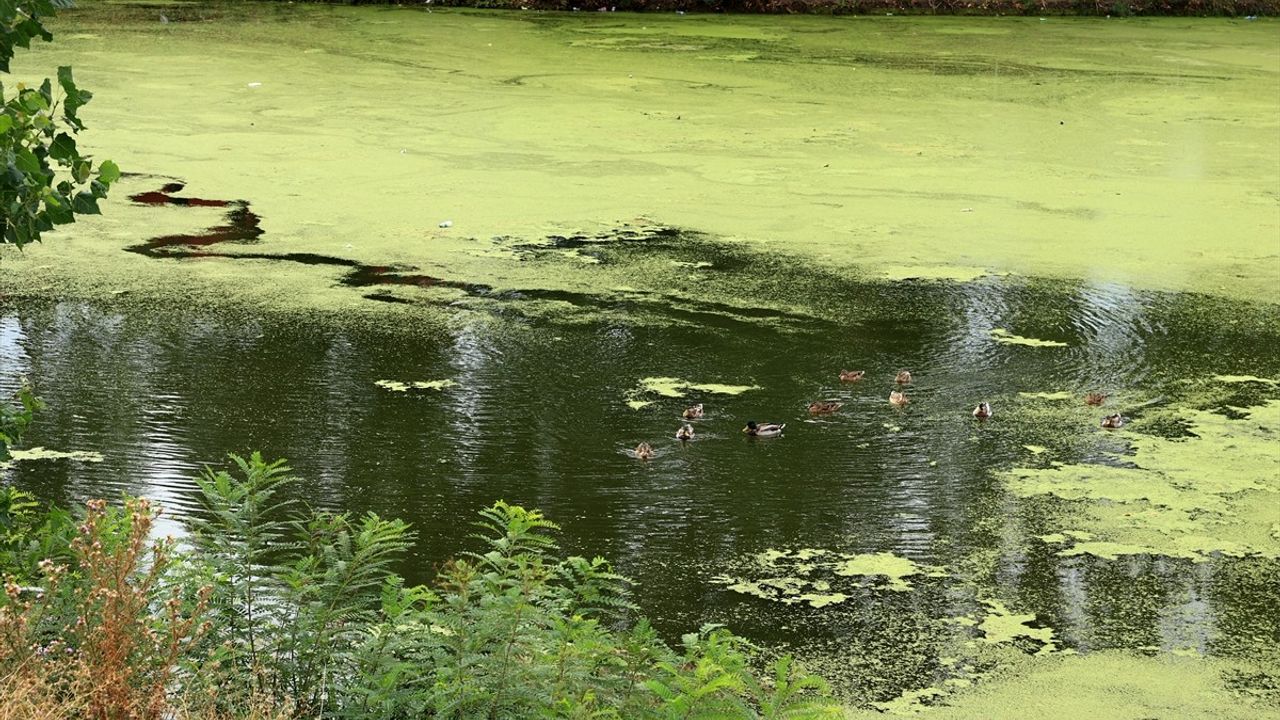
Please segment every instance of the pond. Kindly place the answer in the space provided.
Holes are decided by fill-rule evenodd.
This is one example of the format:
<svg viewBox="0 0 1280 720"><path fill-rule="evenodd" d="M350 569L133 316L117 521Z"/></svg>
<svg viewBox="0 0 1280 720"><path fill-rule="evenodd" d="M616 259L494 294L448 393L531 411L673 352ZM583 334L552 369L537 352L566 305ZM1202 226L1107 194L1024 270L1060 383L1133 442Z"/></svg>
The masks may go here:
<svg viewBox="0 0 1280 720"><path fill-rule="evenodd" d="M798 651L860 706L903 711L975 685L1002 688L988 675L1022 665L1073 676L1148 673L1219 694L1187 700L1239 717L1257 716L1248 693L1274 703L1279 609L1280 307L1275 301L1275 233L1280 232L1280 112L1264 93L1280 89L1275 38L1243 23L808 18L600 17L255 6L236 19L214 6L180 4L161 27L146 8L119 6L61 20L59 44L34 55L42 63L70 61L96 93L86 137L128 170L105 214L0 260L0 391L29 376L48 405L27 445L44 447L3 469L3 479L63 505L129 493L160 499L172 533L193 510L192 475L238 451L288 458L313 505L408 519L419 535L405 574L418 582L467 544L474 512L498 499L539 508L562 525L566 551L606 557L635 582L635 601L667 636L719 621L768 647ZM747 420L788 424L781 438L748 438L739 431ZM691 443L674 440L684 408L704 404ZM844 403L834 414L814 416L805 409L815 399ZM1099 427L1115 411L1130 421L1118 431ZM642 441L657 451L647 462L629 452ZM1067 663L1075 652L1094 659L1084 672ZM970 412L983 400L995 415L980 422Z"/></svg>

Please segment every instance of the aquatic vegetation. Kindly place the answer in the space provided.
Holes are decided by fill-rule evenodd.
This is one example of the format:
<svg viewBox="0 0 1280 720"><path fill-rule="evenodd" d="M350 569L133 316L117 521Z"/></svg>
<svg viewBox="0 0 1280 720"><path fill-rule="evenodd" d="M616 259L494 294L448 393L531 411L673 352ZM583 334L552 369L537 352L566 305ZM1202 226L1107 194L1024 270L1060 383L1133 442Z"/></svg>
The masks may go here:
<svg viewBox="0 0 1280 720"><path fill-rule="evenodd" d="M1081 574L1114 565L1146 577L1194 559L1224 555L1195 571L1226 575L1278 543L1272 488L1195 490L1199 476L1238 475L1233 445L1204 428L1228 419L1227 434L1274 385L1272 240L1280 143L1274 136L1274 29L1255 24L1090 23L874 19L497 15L284 6L216 12L204 22L160 25L137 9L89 10L58 22L79 31L59 51L97 72L95 152L126 154L141 172L183 176L203 198L245 198L242 207L119 206L45 245L0 260L0 283L11 297L100 297L109 308L205 307L252 324L269 313L295 323L407 334L429 326L445 347L481 336L463 351L424 350L422 364L373 369L396 392L414 392L413 377L454 377L473 393L527 391L522 383L487 383L491 367L534 376L545 359L501 338L505 333L583 331L565 377L546 380L537 410L510 402L517 432L499 433L483 418L458 419L450 403L398 403L334 372L379 346L351 334L316 351L301 341L297 373L324 377L325 391L304 390L261 431L283 447L304 446L323 476L307 497L324 507L403 508L434 529L416 545L410 574L447 559L460 496L537 492L575 514L575 536L625 549L644 607L688 621L734 595L710 592L691 568L724 551L726 539L835 547L852 534L864 555L778 559L775 569L724 570L774 602L740 602L789 616L811 637L834 637L859 703L961 703L963 685L989 682L963 652L937 652L948 630L990 652L1044 645L1026 632L1055 628L1057 645L1090 644L1089 622L1057 616L1082 593L1104 606L1120 592ZM928 379L909 411L887 424L882 391L866 383L840 389L850 422L807 426L796 442L741 444L736 458L709 443L624 488L591 469L618 459L622 438L671 437L667 417L717 387L678 379L651 392L631 382L653 371L762 386L748 397L781 409L826 394L839 362L858 362L883 379L901 363L917 363ZM178 332L144 344L107 331L102 348L148 348L124 409L98 413L153 428L134 407L153 395L236 371L214 359L225 346L262 347L251 335L215 342ZM253 386L233 403L202 383L197 404L182 389L162 419L176 464L207 458L208 440L267 411ZM220 245L246 256L160 259L122 251L149 238L189 238L208 228L252 234L257 246ZM107 469L48 462L49 470L14 467L5 478L76 496L111 485ZM93 374L42 346L58 337L97 347L62 325L29 329L33 365L95 388ZM1249 608L1224 589L1195 622L1159 617L1192 633L1217 623L1228 640L1267 634L1229 616ZM572 412L560 398L594 393L572 426L612 435L602 442L518 432L521 422ZM404 97L426 98L434 132L407 139L401 126L386 123L388 82ZM1099 432L1099 412L1060 396L1059 388L1116 390L1115 408L1134 418L1122 433ZM984 396L1001 406L1000 421L982 429L936 419ZM1195 467L1150 470L1171 448L1134 449L1154 433L1194 447ZM975 469L1012 464L1047 473L1014 492ZM115 430L60 416L49 447L95 447L64 439L88 426L106 444ZM1190 403L1170 379L1221 371L1213 391ZM767 368L750 348L797 348L795 368ZM447 438L406 438L401 428L446 421L461 426ZM1146 605L1119 613L1155 617L1176 603L1134 584ZM753 631L762 643L803 634L774 622ZM941 617L967 611L972 625L934 630ZM130 177L118 187L151 192L163 179ZM995 597L1010 611L947 608ZM998 397L977 372L1000 361ZM377 464L386 479L373 493L361 470ZM212 57L219 57L219 77L192 87ZM858 631L823 621L860 611ZM344 147L340 185L332 184L333 147ZM932 581L927 561L965 570ZM1199 346L1225 347L1223 362L1206 364ZM278 380L282 370L255 358L255 375ZM697 464L697 484L665 469ZM601 367L620 368L607 382L582 378ZM191 374L180 346L206 357ZM946 397L967 376L973 384L958 401ZM812 478L787 475L812 457ZM1009 642L981 642L981 624ZM1077 468L1114 464L1116 476ZM1179 260L1152 263L1156 249Z"/></svg>
<svg viewBox="0 0 1280 720"><path fill-rule="evenodd" d="M1067 347L1067 343L1056 341L1035 339L1017 335L1004 328L995 328L990 331L991 337L998 342L1011 345L1018 345L1032 347Z"/></svg>
<svg viewBox="0 0 1280 720"><path fill-rule="evenodd" d="M1034 399L1058 401L1063 400L1070 400L1075 396L1071 393L1066 391L1044 391L1040 392L1018 392L1019 397Z"/></svg>
<svg viewBox="0 0 1280 720"><path fill-rule="evenodd" d="M755 385L736 385L713 383L700 383L688 381L674 377L646 377L639 381L639 392L655 394L662 397L675 398L684 397L690 392L726 395L738 395L751 390L761 389Z"/></svg>
<svg viewBox="0 0 1280 720"><path fill-rule="evenodd" d="M881 553L846 556L834 566L833 571L836 575L847 576L882 577L888 582L886 589L897 591L907 591L912 587L907 578L927 572L914 562L887 552Z"/></svg>
<svg viewBox="0 0 1280 720"><path fill-rule="evenodd" d="M374 384L384 389L395 392L406 392L410 390L441 390L458 385L455 381L448 379L443 380L421 381L411 381L377 380Z"/></svg>
<svg viewBox="0 0 1280 720"><path fill-rule="evenodd" d="M1265 378L1249 375L1215 375L1212 379L1219 382L1228 383L1258 383L1266 385L1275 386L1280 385L1280 380L1269 378Z"/></svg>
<svg viewBox="0 0 1280 720"><path fill-rule="evenodd" d="M718 576L714 581L732 591L785 604L805 603L814 608L820 608L845 602L853 597L853 585L843 588L849 592L832 591L832 585L842 578L870 579L880 581L871 587L898 592L911 591L912 585L908 578L920 576L945 577L946 573L938 568L927 567L888 552L857 554L841 553L823 549L803 548L794 550L767 550L756 555L746 569L756 573L771 575L757 580L731 576ZM778 571L792 573L788 575L772 575Z"/></svg>
<svg viewBox="0 0 1280 720"><path fill-rule="evenodd" d="M990 273L983 268L960 266L899 266L891 265L880 268L878 275L886 280L917 280L936 281L969 282L985 276Z"/></svg>
<svg viewBox="0 0 1280 720"><path fill-rule="evenodd" d="M1012 641L1017 638L1027 638L1043 643L1037 654L1047 654L1057 650L1054 640L1054 632L1052 628L1044 627L1034 627L1030 624L1036 621L1034 614L1022 614L1012 613L1003 602L996 600L983 601L988 610L976 627L981 634L983 642L995 644Z"/></svg>
<svg viewBox="0 0 1280 720"><path fill-rule="evenodd" d="M1055 464L1042 468L1019 468L997 473L1011 491L1020 496L1050 495L1084 503L1081 515L1069 521L1098 540L1079 542L1059 552L1064 556L1087 554L1110 558L1130 554L1166 555L1203 561L1214 555L1280 557L1280 544L1268 534L1274 519L1265 517L1280 496L1280 457L1275 452L1275 428L1280 427L1280 401L1271 401L1248 410L1238 420L1199 409L1180 412L1192 436L1173 440L1149 435L1126 435L1131 454L1115 459L1126 464Z"/></svg>
<svg viewBox="0 0 1280 720"><path fill-rule="evenodd" d="M10 458L14 462L56 459L68 459L80 462L103 462L103 456L100 452L92 451L63 451L51 450L41 447L14 449L10 451Z"/></svg>
<svg viewBox="0 0 1280 720"><path fill-rule="evenodd" d="M709 276L730 267L713 258L666 256L622 271L570 258L545 263L486 257L496 237L538 239L546 227L591 229L641 216L824 268L848 279L952 274L951 283L979 272L1091 279L1150 289L1187 290L1255 301L1275 299L1266 247L1275 197L1267 194L1280 152L1260 91L1276 87L1267 24L1173 26L1165 22L1084 24L1032 20L1033 33L1018 19L968 18L919 23L904 45L901 18L678 17L611 14L605 19L538 14L424 13L406 8L190 8L194 22L157 23L153 15L117 5L87 7L53 20L58 58L94 72L94 151L129 158L135 171L183 177L210 197L248 199L280 252L314 253L374 264L404 263L438 277L508 290L539 288L599 295L618 285L665 293L679 274ZM241 263L214 261L177 269L119 251L157 233L180 234L206 225L152 209L112 207L110 216L81 223L67 237L0 262L7 286L26 294L103 297L119 289L147 299L196 296L271 307L395 315L399 311L333 286L334 269L297 264L273 269L274 284L256 283ZM421 70L400 78L407 97L435 97L435 110L469 122L438 127L430 138L409 139L380 121L386 106L379 85L392 67ZM344 163L351 179L339 190L315 174L329 150L318 138L360 149ZM170 91L205 70L199 59L219 55L222 80L185 88L190 108L223 108L219 114L178 111ZM1156 142L1166 120L1194 127L1195 143ZM418 186L432 177L422 202L404 202L377 189ZM14 66L25 77L53 54L39 45ZM1108 194L1075 196L1083 166ZM445 49L427 61L403 40L406 36ZM755 83L741 83L742 58L769 71ZM995 96L1008 132L991 133L987 114ZM1035 51L1042 43L1078 49L1069 60ZM1051 111L1042 102L1045 87L1068 89ZM263 62L287 74L289 83L263 81ZM892 109L876 104L886 86L901 90ZM1214 99L1169 89L1214 85ZM714 300L730 305L743 296L713 287ZM972 46L963 58L953 52L957 32ZM1167 249L1179 262L1151 263L1155 251ZM692 43L705 50L673 52L661 48ZM136 67L149 67L150 82L137 84ZM765 299L785 306L785 294L774 288ZM308 108L309 125L296 123L297 108Z"/></svg>
<svg viewBox="0 0 1280 720"><path fill-rule="evenodd" d="M949 693L933 708L899 706L898 712L950 720L1022 720L1028 718L1096 718L1100 720L1127 720L1137 717L1175 717L1202 720L1247 720L1275 714L1267 699L1234 690L1229 677L1258 671L1248 660L1222 660L1194 659L1164 655L1154 657L1116 651L1077 655L1057 653L1011 665L969 689ZM876 713L850 714L850 718L884 717ZM926 693L933 698L942 692Z"/></svg>

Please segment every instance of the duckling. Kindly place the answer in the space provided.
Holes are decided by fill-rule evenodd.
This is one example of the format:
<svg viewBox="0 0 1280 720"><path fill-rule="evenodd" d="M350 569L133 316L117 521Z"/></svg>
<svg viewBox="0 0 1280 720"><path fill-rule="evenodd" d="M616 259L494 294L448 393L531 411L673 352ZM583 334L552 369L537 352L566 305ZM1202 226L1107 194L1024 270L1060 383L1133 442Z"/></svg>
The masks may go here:
<svg viewBox="0 0 1280 720"><path fill-rule="evenodd" d="M912 376L910 372L906 370L902 370L897 375L895 379L897 383L903 385L912 383Z"/></svg>
<svg viewBox="0 0 1280 720"><path fill-rule="evenodd" d="M1119 412L1105 417L1101 420L1101 427L1107 429L1116 429L1120 428L1125 424L1126 420Z"/></svg>
<svg viewBox="0 0 1280 720"><path fill-rule="evenodd" d="M679 429L678 429L675 435L675 439L682 441L690 441L694 436L694 428L689 424L685 424Z"/></svg>
<svg viewBox="0 0 1280 720"><path fill-rule="evenodd" d="M832 401L813 401L808 406L808 412L814 415L829 414L834 413L842 407L844 403Z"/></svg>
<svg viewBox="0 0 1280 720"><path fill-rule="evenodd" d="M972 412L973 417L979 420L984 420L993 416L993 412L989 403L985 402L980 402L974 409Z"/></svg>
<svg viewBox="0 0 1280 720"><path fill-rule="evenodd" d="M1108 396L1106 394L1095 392L1090 392L1085 394L1084 399L1084 404L1092 406L1100 406L1104 403Z"/></svg>
<svg viewBox="0 0 1280 720"><path fill-rule="evenodd" d="M785 424L769 423L757 423L753 420L749 420L741 432L753 437L775 437L781 434L785 428Z"/></svg>
<svg viewBox="0 0 1280 720"><path fill-rule="evenodd" d="M635 457L638 459L645 460L651 459L656 454L648 442L641 442L634 450Z"/></svg>
<svg viewBox="0 0 1280 720"><path fill-rule="evenodd" d="M865 374L865 371L859 370L850 371L846 370L842 370L839 374L839 380L842 382L856 382L862 379Z"/></svg>
<svg viewBox="0 0 1280 720"><path fill-rule="evenodd" d="M702 418L704 414L703 404L698 404L684 410L683 414L683 418L688 419L695 419Z"/></svg>
<svg viewBox="0 0 1280 720"><path fill-rule="evenodd" d="M889 402L894 405L900 407L904 407L910 402L905 393L898 391L892 391L889 397Z"/></svg>

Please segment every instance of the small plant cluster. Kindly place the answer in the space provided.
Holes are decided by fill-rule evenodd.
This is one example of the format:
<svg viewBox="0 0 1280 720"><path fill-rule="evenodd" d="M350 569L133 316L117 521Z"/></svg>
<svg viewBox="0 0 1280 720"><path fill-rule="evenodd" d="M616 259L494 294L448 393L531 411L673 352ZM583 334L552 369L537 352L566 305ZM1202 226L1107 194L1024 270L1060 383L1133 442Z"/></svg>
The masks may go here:
<svg viewBox="0 0 1280 720"><path fill-rule="evenodd" d="M95 171L92 159L79 151L74 136L85 128L77 112L93 97L89 91L76 86L70 66L57 69L57 83L61 93L56 98L52 81L46 78L37 88L18 83L13 92L0 85L0 184L0 243L21 246L36 240L57 225L74 222L77 214L99 214L98 201L106 197L110 185L120 177L119 168L111 161L103 161ZM0 0L0 72L8 74L16 47L28 48L32 40L51 41L53 37L42 21L71 6L70 0Z"/></svg>
<svg viewBox="0 0 1280 720"><path fill-rule="evenodd" d="M19 442L33 421L36 413L42 406L42 401L35 396L30 386L25 383L16 393L19 406L15 408L0 402L0 461L9 460L9 448Z"/></svg>
<svg viewBox="0 0 1280 720"><path fill-rule="evenodd" d="M669 648L645 621L628 622L627 583L601 558L559 557L552 534L558 527L538 512L500 502L482 511L476 523L479 548L444 564L432 586L408 586L392 569L409 548L413 534L403 521L308 511L286 497L296 480L283 462L268 462L257 455L231 458L238 473L206 471L197 481L203 512L183 546L151 538L156 511L146 500L127 500L121 508L92 500L80 521L61 511L40 512L20 491L0 490L0 569L7 575L0 620L0 719L67 717L114 720L177 718L815 718L840 716L823 683L786 656L760 668L755 648L723 628L708 625Z"/></svg>

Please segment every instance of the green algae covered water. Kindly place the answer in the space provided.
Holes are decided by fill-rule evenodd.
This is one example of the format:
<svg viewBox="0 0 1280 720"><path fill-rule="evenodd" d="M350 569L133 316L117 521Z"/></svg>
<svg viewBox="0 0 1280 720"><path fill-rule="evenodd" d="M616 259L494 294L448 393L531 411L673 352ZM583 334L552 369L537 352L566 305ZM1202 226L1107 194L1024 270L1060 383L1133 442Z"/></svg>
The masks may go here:
<svg viewBox="0 0 1280 720"><path fill-rule="evenodd" d="M467 545L469 514L499 498L541 508L563 525L566 550L606 556L635 581L636 602L668 635L720 621L769 648L792 650L827 675L859 714L932 712L940 717L1263 717L1280 715L1280 356L1280 267L1280 43L1268 21L601 16L177 4L158 8L102 5L60 20L57 43L26 56L23 74L68 62L94 92L84 144L130 171L104 215L0 259L0 388L31 377L50 408L2 478L64 505L128 492L159 498L175 533L191 508L192 473L236 450L288 457L318 506L406 518L420 535L406 575L425 582L439 562ZM753 441L739 432L746 420L788 423L783 438ZM705 404L690 444L674 440L684 407ZM913 371L904 409L887 402L898 369ZM810 416L811 400L843 402L835 415ZM1130 419L1116 432L1098 426L1113 411ZM658 452L645 463L628 452L644 440ZM984 423L969 414L979 400L996 410ZM841 369L866 370L861 382L840 383ZM1085 405L1085 392L1106 393L1103 406Z"/></svg>

